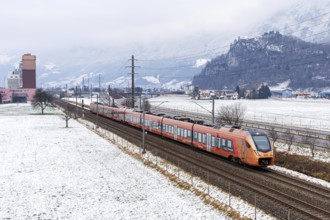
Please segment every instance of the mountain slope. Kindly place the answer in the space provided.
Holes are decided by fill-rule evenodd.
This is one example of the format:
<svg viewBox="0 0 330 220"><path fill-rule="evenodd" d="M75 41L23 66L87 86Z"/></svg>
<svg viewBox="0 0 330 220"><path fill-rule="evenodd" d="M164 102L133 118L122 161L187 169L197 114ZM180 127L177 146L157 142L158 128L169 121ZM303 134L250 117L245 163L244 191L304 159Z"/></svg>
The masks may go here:
<svg viewBox="0 0 330 220"><path fill-rule="evenodd" d="M221 89L228 88L233 89L238 85L243 87L250 88L260 85L262 83L273 85L289 80L292 88L326 87L330 82L330 47L326 45L309 43L294 37L286 36L282 35L278 32L269 32L258 38L242 39L235 40L231 45L229 51L225 54L218 57L209 62L200 74L196 75L193 80L193 84L198 86L203 89Z"/></svg>

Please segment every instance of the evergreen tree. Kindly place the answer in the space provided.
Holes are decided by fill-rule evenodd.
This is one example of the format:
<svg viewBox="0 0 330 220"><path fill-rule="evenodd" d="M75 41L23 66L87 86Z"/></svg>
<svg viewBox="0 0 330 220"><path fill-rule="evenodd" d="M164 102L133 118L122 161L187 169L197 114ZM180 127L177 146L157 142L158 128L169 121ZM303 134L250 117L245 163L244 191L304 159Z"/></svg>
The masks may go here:
<svg viewBox="0 0 330 220"><path fill-rule="evenodd" d="M235 92L236 91L238 95L238 99L239 98L241 97L240 93L241 94L240 88L237 84L236 88Z"/></svg>
<svg viewBox="0 0 330 220"><path fill-rule="evenodd" d="M268 99L271 95L271 93L269 87L266 85L262 84L262 85L259 90L259 99Z"/></svg>

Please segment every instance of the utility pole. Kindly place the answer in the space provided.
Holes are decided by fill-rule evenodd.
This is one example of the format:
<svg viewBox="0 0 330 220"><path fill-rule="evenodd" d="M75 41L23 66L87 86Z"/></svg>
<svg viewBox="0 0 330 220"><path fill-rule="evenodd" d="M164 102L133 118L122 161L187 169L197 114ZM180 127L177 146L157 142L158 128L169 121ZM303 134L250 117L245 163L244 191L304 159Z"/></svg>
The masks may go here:
<svg viewBox="0 0 330 220"><path fill-rule="evenodd" d="M109 106L111 106L111 91L110 84L108 85L108 89L109 101L108 99L109 103Z"/></svg>
<svg viewBox="0 0 330 220"><path fill-rule="evenodd" d="M99 73L99 90L101 93L101 78Z"/></svg>
<svg viewBox="0 0 330 220"><path fill-rule="evenodd" d="M88 73L88 79L87 77L88 81L88 92L90 89L90 85L89 81L90 77Z"/></svg>
<svg viewBox="0 0 330 220"><path fill-rule="evenodd" d="M214 116L215 112L215 108L214 110L215 104L215 94L214 94L210 97L212 97L212 124L214 127L215 123L215 114Z"/></svg>
<svg viewBox="0 0 330 220"><path fill-rule="evenodd" d="M96 121L96 128L98 128L98 121L99 119L98 114L99 110L98 105L99 100L98 102L99 97L97 93L97 108Z"/></svg>
<svg viewBox="0 0 330 220"><path fill-rule="evenodd" d="M131 65L132 71L132 107L134 110L135 102L134 104L135 100L135 91L134 86L135 88L134 81L134 55L132 55L132 60L131 58L132 63L132 67Z"/></svg>
<svg viewBox="0 0 330 220"><path fill-rule="evenodd" d="M93 94L92 90L93 92L92 83L91 86L90 94L91 98L91 104L92 102Z"/></svg>
<svg viewBox="0 0 330 220"><path fill-rule="evenodd" d="M82 92L83 94L85 89L84 84L84 78L83 76L82 85Z"/></svg>
<svg viewBox="0 0 330 220"><path fill-rule="evenodd" d="M135 104L135 87L134 80L135 82L134 78L135 72L134 73L135 67L137 67L139 66L135 66L134 61L137 59L134 59L134 55L132 55L132 59L128 59L131 60L131 66L127 66L127 67L131 67L132 83L132 93L131 91L132 95L131 93L132 97L132 107L134 110Z"/></svg>
<svg viewBox="0 0 330 220"><path fill-rule="evenodd" d="M77 94L78 96L77 91L77 87L76 85L75 91L76 99L76 103L75 114L75 118L77 118Z"/></svg>
<svg viewBox="0 0 330 220"><path fill-rule="evenodd" d="M145 97L143 97L143 102L142 111L143 117L142 132L142 145L143 151L142 149L142 154L145 154L146 153L145 146Z"/></svg>

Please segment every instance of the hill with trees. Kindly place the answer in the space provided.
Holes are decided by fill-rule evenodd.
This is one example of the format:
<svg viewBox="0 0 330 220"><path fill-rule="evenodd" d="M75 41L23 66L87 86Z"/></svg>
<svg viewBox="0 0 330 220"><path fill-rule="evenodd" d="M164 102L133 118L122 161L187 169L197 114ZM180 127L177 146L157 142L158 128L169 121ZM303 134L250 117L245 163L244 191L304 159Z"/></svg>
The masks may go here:
<svg viewBox="0 0 330 220"><path fill-rule="evenodd" d="M259 89L262 83L272 86L290 80L289 86L294 89L319 88L328 87L330 83L330 46L326 44L317 44L307 42L295 37L282 35L278 32L271 31L257 38L243 39L239 38L232 43L228 52L215 58L208 63L199 74L194 76L193 80L193 84L201 89L235 89L238 84L242 88L246 88L250 89L255 88Z"/></svg>

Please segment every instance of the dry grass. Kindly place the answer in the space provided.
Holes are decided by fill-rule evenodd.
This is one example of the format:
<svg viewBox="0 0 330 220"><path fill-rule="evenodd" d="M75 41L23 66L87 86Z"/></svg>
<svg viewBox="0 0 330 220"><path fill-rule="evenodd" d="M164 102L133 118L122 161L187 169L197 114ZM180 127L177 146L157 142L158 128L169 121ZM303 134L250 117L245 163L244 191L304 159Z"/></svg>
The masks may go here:
<svg viewBox="0 0 330 220"><path fill-rule="evenodd" d="M289 154L286 152L276 152L276 165L299 172L303 173L307 175L321 179L330 182L330 163L322 162L320 161L316 161L308 157L293 154Z"/></svg>

